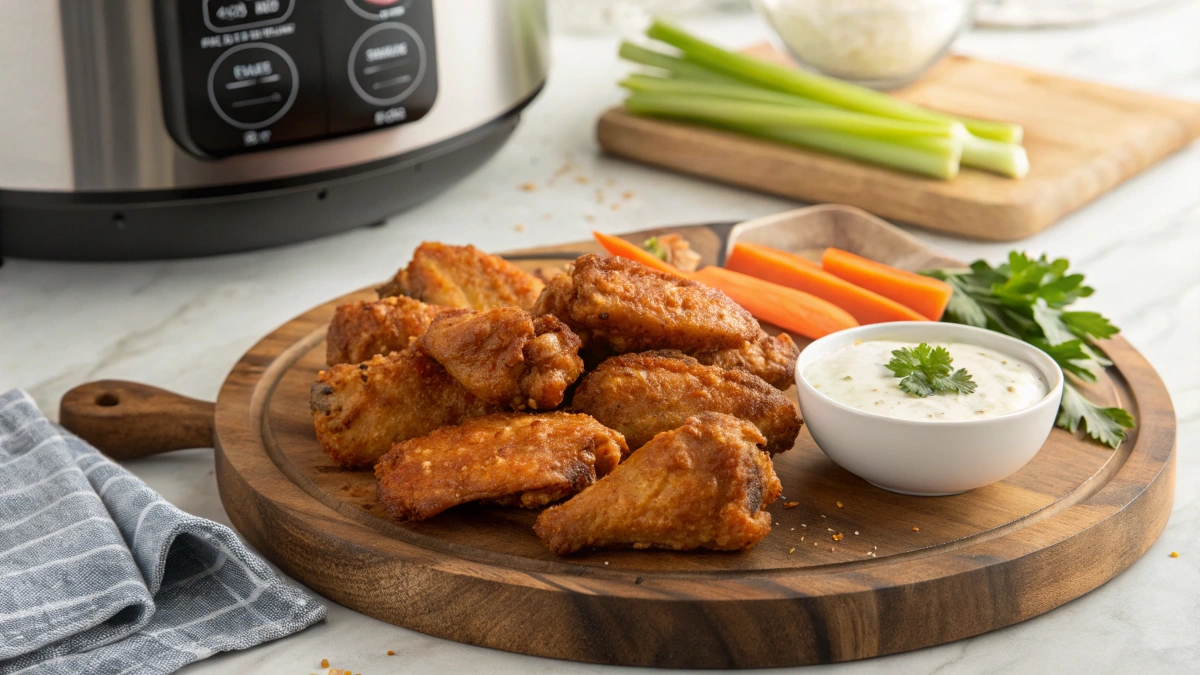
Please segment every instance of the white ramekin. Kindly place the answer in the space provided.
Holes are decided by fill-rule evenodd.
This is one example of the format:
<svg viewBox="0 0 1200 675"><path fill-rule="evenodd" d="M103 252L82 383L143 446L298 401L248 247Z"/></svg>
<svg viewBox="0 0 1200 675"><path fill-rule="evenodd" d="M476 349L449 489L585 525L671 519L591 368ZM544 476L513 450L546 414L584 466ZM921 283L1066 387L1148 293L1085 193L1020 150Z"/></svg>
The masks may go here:
<svg viewBox="0 0 1200 675"><path fill-rule="evenodd" d="M805 423L818 446L836 463L878 487L899 493L927 496L956 494L995 482L1014 474L1034 457L1045 442L1054 425L1063 390L1063 373L1057 364L1039 348L996 332L957 324L930 322L896 322L869 325L843 330L813 342L800 353L795 373L801 410ZM1048 387L1048 395L1028 408L1000 416L962 421L922 421L902 420L863 411L839 403L813 388L803 377L807 367L821 358L857 341L890 340L917 343L968 343L992 349L1032 364L1041 374Z"/></svg>

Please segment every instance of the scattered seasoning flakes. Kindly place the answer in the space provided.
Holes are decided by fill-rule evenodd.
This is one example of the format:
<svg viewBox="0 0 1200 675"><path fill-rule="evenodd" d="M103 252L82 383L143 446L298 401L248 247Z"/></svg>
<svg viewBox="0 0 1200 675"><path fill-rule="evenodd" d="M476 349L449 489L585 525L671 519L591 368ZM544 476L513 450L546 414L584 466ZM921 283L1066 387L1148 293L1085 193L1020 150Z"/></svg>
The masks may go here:
<svg viewBox="0 0 1200 675"><path fill-rule="evenodd" d="M609 561L604 561L604 565L607 566L610 564Z"/></svg>
<svg viewBox="0 0 1200 675"><path fill-rule="evenodd" d="M835 505L839 508L844 508L844 504L840 501L837 501Z"/></svg>
<svg viewBox="0 0 1200 675"><path fill-rule="evenodd" d="M801 526L802 528L806 528L807 526L806 524L802 523Z"/></svg>
<svg viewBox="0 0 1200 675"><path fill-rule="evenodd" d="M1173 551L1170 553L1170 557L1174 558L1178 558L1179 557L1179 553L1175 551Z"/></svg>
<svg viewBox="0 0 1200 675"><path fill-rule="evenodd" d="M829 550L831 552L835 552L835 547L831 546Z"/></svg>
<svg viewBox="0 0 1200 675"><path fill-rule="evenodd" d="M832 535L832 539L835 541L839 541L843 539L843 534L841 533L837 533Z"/></svg>
<svg viewBox="0 0 1200 675"><path fill-rule="evenodd" d="M830 532L834 532L833 528L827 528L827 531Z"/></svg>
<svg viewBox="0 0 1200 675"><path fill-rule="evenodd" d="M854 535L859 535L859 531L854 531Z"/></svg>
<svg viewBox="0 0 1200 675"><path fill-rule="evenodd" d="M597 218L593 215L588 214L584 216L585 221L590 222L595 222Z"/></svg>
<svg viewBox="0 0 1200 675"><path fill-rule="evenodd" d="M521 191L530 192L536 191L537 187L534 183L526 182L520 186Z"/></svg>
<svg viewBox="0 0 1200 675"><path fill-rule="evenodd" d="M790 531L795 531L795 530L794 526L793 528L790 528Z"/></svg>
<svg viewBox="0 0 1200 675"><path fill-rule="evenodd" d="M627 200L633 199L634 195L633 191L626 191L622 193L622 197Z"/></svg>
<svg viewBox="0 0 1200 675"><path fill-rule="evenodd" d="M800 541L804 541L805 539L805 538L803 535L800 539Z"/></svg>
<svg viewBox="0 0 1200 675"><path fill-rule="evenodd" d="M825 518L827 517L823 514L821 514L820 516L821 518Z"/></svg>
<svg viewBox="0 0 1200 675"><path fill-rule="evenodd" d="M800 503L797 501L789 501L791 502L786 502L782 505L785 509L789 509L797 507Z"/></svg>
<svg viewBox="0 0 1200 675"><path fill-rule="evenodd" d="M792 548L790 548L788 552L790 554L794 553L795 549L794 547Z"/></svg>
<svg viewBox="0 0 1200 675"><path fill-rule="evenodd" d="M328 659L323 658L320 663L321 667L323 668L327 668L329 667L329 663Z"/></svg>
<svg viewBox="0 0 1200 675"><path fill-rule="evenodd" d="M620 209L620 204L616 203L613 203L610 207L611 211L616 211Z"/></svg>
<svg viewBox="0 0 1200 675"><path fill-rule="evenodd" d="M526 226L523 224L516 224L513 229L518 233L523 232L526 230Z"/></svg>
<svg viewBox="0 0 1200 675"><path fill-rule="evenodd" d="M915 532L919 532L919 527L914 526L914 527L911 528L911 531Z"/></svg>
<svg viewBox="0 0 1200 675"><path fill-rule="evenodd" d="M387 653L388 656L394 656L395 654L394 650L388 650Z"/></svg>
<svg viewBox="0 0 1200 675"><path fill-rule="evenodd" d="M576 176L576 182L582 185L590 184L590 179L585 176Z"/></svg>

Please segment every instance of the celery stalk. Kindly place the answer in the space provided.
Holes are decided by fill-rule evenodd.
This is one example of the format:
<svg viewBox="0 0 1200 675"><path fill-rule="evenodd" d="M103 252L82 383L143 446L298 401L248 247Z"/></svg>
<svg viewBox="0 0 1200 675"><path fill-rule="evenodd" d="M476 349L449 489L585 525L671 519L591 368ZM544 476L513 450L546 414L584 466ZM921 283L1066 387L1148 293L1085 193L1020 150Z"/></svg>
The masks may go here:
<svg viewBox="0 0 1200 675"><path fill-rule="evenodd" d="M632 74L618 84L634 92L677 94L711 97L716 100L731 100L795 106L804 108L825 109L838 109L833 106L801 97L736 82L711 82L691 79L665 78L639 74Z"/></svg>
<svg viewBox="0 0 1200 675"><path fill-rule="evenodd" d="M728 126L733 130L773 141L791 144L889 168L946 180L954 178L959 172L961 144L941 139L921 139L943 142L944 147L940 148L933 144L920 148L920 143L908 144L895 143L857 136L840 132L807 129L751 126Z"/></svg>
<svg viewBox="0 0 1200 675"><path fill-rule="evenodd" d="M1011 178L1024 178L1028 173L1030 165L1025 149L1019 145L1004 143L971 135L963 143L961 163L965 165L999 174Z"/></svg>
<svg viewBox="0 0 1200 675"><path fill-rule="evenodd" d="M723 49L693 36L660 20L655 20L646 31L647 36L674 46L683 52L684 60L724 75L844 108L886 117L921 122L944 122L958 119L954 116L920 107L877 91L810 72L780 65ZM963 118L962 123L973 133L992 140L1019 142L1022 128L1013 124Z"/></svg>
<svg viewBox="0 0 1200 675"><path fill-rule="evenodd" d="M667 71L673 74L695 80L700 80L714 82L737 83L737 79L728 77L712 71L704 67L667 54L644 48L624 40L619 47L619 57L631 62Z"/></svg>
<svg viewBox="0 0 1200 675"><path fill-rule="evenodd" d="M837 109L805 108L794 106L741 101L715 100L709 97L677 94L633 92L625 101L625 108L635 113L668 116L726 124L790 127L839 131L866 137L889 140L918 137L962 138L967 135L961 123L919 122L886 118Z"/></svg>

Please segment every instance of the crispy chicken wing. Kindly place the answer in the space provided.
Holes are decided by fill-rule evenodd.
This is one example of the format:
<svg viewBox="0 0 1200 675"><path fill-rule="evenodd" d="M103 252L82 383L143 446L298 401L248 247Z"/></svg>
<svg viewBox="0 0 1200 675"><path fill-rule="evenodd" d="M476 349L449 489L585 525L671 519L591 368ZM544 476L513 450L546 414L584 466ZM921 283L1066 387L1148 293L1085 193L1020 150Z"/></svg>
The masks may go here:
<svg viewBox="0 0 1200 675"><path fill-rule="evenodd" d="M339 465L347 467L369 467L395 443L427 434L440 427L501 410L502 406L482 401L465 389L440 364L411 345L405 350L374 358L362 364L339 364L321 372L311 391L310 403L317 437L327 454Z"/></svg>
<svg viewBox="0 0 1200 675"><path fill-rule="evenodd" d="M789 335L785 333L772 337L764 332L756 341L748 342L737 348L695 353L695 358L701 363L728 369L744 370L757 376L779 390L786 390L794 384L794 374L795 366L800 350Z"/></svg>
<svg viewBox="0 0 1200 675"><path fill-rule="evenodd" d="M399 271L391 281L378 289L380 296L406 295L430 304L459 308L484 310L507 306L517 306L527 310L531 308L544 286L539 279L498 256L486 254L473 246L455 246L434 242L424 242L414 252L412 260L407 267Z"/></svg>
<svg viewBox="0 0 1200 675"><path fill-rule="evenodd" d="M503 413L470 419L459 425L439 429L428 435L396 444L375 466L379 499L391 515L402 520L423 520L459 504L477 501L497 502L506 505L537 508L575 493L612 471L628 450L620 434L605 427L586 415L555 412L544 414Z"/></svg>
<svg viewBox="0 0 1200 675"><path fill-rule="evenodd" d="M589 255L580 257L569 275L552 277L531 311L536 316L550 314L565 322L582 340L589 367L612 354L660 349L679 349L706 364L749 371L782 390L791 386L798 349L787 334L771 338L747 312L719 291L697 283L659 273L620 258Z"/></svg>
<svg viewBox="0 0 1200 675"><path fill-rule="evenodd" d="M638 449L659 433L677 428L694 415L704 412L725 413L753 423L766 438L766 449L771 455L791 449L803 423L795 407L788 398L760 378L748 372L703 365L695 359L676 351L659 351L623 355L609 359L583 378L573 397L571 410L591 415L606 426L622 433L631 449Z"/></svg>
<svg viewBox="0 0 1200 675"><path fill-rule="evenodd" d="M758 448L766 441L751 423L720 413L704 413L688 419L681 428L659 434L608 475L565 503L545 510L536 521L535 534L555 553L563 555L586 548L632 547L641 548L740 550L750 548L770 532L772 516L764 509L782 493L769 456Z"/></svg>
<svg viewBox="0 0 1200 675"><path fill-rule="evenodd" d="M612 256L589 254L576 259L572 273L572 291L564 295L565 289L555 285L556 298L538 306L554 305L556 312L565 312L569 318L554 313L569 326L577 325L590 332L590 338L608 343L615 352L622 353L655 349L678 349L689 352L736 348L757 338L761 330L756 320L745 310L719 291L699 283L651 270L635 262Z"/></svg>
<svg viewBox="0 0 1200 675"><path fill-rule="evenodd" d="M362 301L344 304L338 307L328 329L326 358L328 365L364 362L378 354L386 354L406 348L410 340L423 334L435 317L442 313L466 311L426 304L413 298L401 297L387 297L377 301Z"/></svg>
<svg viewBox="0 0 1200 675"><path fill-rule="evenodd" d="M469 391L484 401L506 405L516 409L552 409L561 404L566 389L583 371L583 361L577 356L581 342L563 323L551 316L532 318L528 312L517 307L504 307L482 312L466 312L436 317L418 342L421 348L440 363Z"/></svg>

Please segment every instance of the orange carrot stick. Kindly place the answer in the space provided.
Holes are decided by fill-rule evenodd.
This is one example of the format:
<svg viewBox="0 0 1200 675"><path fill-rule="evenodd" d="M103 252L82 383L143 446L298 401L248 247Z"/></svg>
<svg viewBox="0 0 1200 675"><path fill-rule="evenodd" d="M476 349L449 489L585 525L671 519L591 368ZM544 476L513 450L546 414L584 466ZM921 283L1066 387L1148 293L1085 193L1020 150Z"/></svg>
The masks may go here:
<svg viewBox="0 0 1200 675"><path fill-rule="evenodd" d="M944 312L952 293L952 288L945 282L902 270L858 256L836 248L827 248L822 257L822 266L824 270L838 277L903 304L933 320L939 320Z"/></svg>
<svg viewBox="0 0 1200 675"><path fill-rule="evenodd" d="M748 243L737 243L725 263L726 268L811 294L834 304L850 313L861 324L868 324L895 321L922 321L928 318L900 303L837 277L800 256L770 247Z"/></svg>
<svg viewBox="0 0 1200 675"><path fill-rule="evenodd" d="M849 313L827 301L807 293L719 267L709 266L691 274L692 279L719 289L757 318L813 340L846 328L857 326L857 322Z"/></svg>
<svg viewBox="0 0 1200 675"><path fill-rule="evenodd" d="M634 244L615 236L594 231L593 235L597 240L610 254L639 262L655 270L678 276L686 276L677 268L658 258L649 252Z"/></svg>

